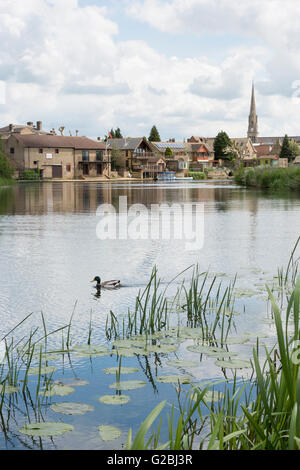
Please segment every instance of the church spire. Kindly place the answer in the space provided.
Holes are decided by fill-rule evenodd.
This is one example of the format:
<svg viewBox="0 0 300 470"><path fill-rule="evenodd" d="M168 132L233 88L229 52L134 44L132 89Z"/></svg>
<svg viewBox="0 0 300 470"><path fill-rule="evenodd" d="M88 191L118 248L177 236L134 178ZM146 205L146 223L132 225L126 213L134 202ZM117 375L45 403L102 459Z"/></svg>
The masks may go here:
<svg viewBox="0 0 300 470"><path fill-rule="evenodd" d="M250 138L254 144L257 140L258 134L258 121L256 113L255 93L254 90L254 83L252 83L252 89L251 102L249 118L248 133L248 138Z"/></svg>

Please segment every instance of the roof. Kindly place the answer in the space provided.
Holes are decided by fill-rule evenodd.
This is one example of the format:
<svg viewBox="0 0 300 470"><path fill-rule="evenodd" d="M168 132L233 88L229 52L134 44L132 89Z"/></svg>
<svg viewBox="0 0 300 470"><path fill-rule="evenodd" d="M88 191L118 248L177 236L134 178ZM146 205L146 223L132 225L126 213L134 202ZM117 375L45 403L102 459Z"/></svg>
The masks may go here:
<svg viewBox="0 0 300 470"><path fill-rule="evenodd" d="M66 136L50 135L46 135L26 134L28 135L16 134L18 135L13 135L17 140L27 148L70 148L86 150L102 149L106 148L105 144L93 140L86 137L78 136Z"/></svg>
<svg viewBox="0 0 300 470"><path fill-rule="evenodd" d="M139 137L135 138L118 138L110 139L106 142L109 144L109 148L117 148L121 150L135 150L140 144L144 139L143 137Z"/></svg>
<svg viewBox="0 0 300 470"><path fill-rule="evenodd" d="M1 128L0 129L0 134L17 134L21 133L24 129L26 129L31 132L29 133L40 134L49 134L49 133L41 129L39 130L34 127L35 126L21 125L13 125L13 130L10 130L10 126L9 125Z"/></svg>
<svg viewBox="0 0 300 470"><path fill-rule="evenodd" d="M180 142L151 142L158 150L163 151L167 149L168 147L175 150L176 149L185 150L186 148L185 144Z"/></svg>
<svg viewBox="0 0 300 470"><path fill-rule="evenodd" d="M255 149L257 153L257 157L265 156L270 154L272 150L272 145L266 144L255 145Z"/></svg>

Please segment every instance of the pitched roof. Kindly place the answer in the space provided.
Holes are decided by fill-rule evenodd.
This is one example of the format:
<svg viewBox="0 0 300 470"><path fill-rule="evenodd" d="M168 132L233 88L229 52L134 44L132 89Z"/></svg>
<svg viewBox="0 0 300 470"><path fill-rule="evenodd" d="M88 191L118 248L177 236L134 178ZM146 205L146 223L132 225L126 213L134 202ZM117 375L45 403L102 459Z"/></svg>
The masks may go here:
<svg viewBox="0 0 300 470"><path fill-rule="evenodd" d="M143 140L143 137L138 137L136 138L118 138L110 139L106 142L109 144L109 148L114 148L114 147L121 150L135 150L140 144Z"/></svg>
<svg viewBox="0 0 300 470"><path fill-rule="evenodd" d="M27 134L27 135L18 134L13 136L27 148L69 148L87 150L102 149L106 148L105 144L93 140L86 137L78 136L68 136L46 135Z"/></svg>

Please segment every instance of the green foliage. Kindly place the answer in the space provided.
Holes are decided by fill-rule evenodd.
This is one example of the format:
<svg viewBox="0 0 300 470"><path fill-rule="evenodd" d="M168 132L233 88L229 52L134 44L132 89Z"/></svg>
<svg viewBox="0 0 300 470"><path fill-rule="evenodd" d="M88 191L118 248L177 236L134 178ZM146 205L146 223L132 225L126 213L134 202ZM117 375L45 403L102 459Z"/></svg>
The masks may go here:
<svg viewBox="0 0 300 470"><path fill-rule="evenodd" d="M234 174L235 183L248 187L254 187L273 190L283 190L300 191L300 168L288 167L290 168L241 168Z"/></svg>
<svg viewBox="0 0 300 470"><path fill-rule="evenodd" d="M288 158L289 161L292 161L295 157L294 151L295 151L293 144L291 144L287 135L285 135L282 145L279 157L282 158Z"/></svg>
<svg viewBox="0 0 300 470"><path fill-rule="evenodd" d="M170 147L167 147L165 151L165 156L173 156L173 153Z"/></svg>
<svg viewBox="0 0 300 470"><path fill-rule="evenodd" d="M226 132L222 131L220 132L219 132L215 139L214 144L215 159L217 160L221 159L224 160L228 160L232 161L234 157L232 153L228 152L225 151L230 147L232 147L232 143L229 137Z"/></svg>
<svg viewBox="0 0 300 470"><path fill-rule="evenodd" d="M149 139L147 139L151 142L160 142L161 140L160 135L155 125L153 125L150 132Z"/></svg>
<svg viewBox="0 0 300 470"><path fill-rule="evenodd" d="M207 179L207 177L205 173L200 171L194 171L196 172L190 171L189 171L187 175L189 177L193 177L194 180L203 180Z"/></svg>
<svg viewBox="0 0 300 470"><path fill-rule="evenodd" d="M123 138L123 136L119 127L115 130L112 128L110 132L110 133L112 137L108 136L105 136L105 139L103 140L107 141L108 139Z"/></svg>
<svg viewBox="0 0 300 470"><path fill-rule="evenodd" d="M116 147L113 146L111 152L111 167L114 172L114 170L118 171L124 169L126 164L123 156L121 150Z"/></svg>
<svg viewBox="0 0 300 470"><path fill-rule="evenodd" d="M40 172L38 169L37 171L33 170L24 170L22 179L25 180L39 180L40 178Z"/></svg>
<svg viewBox="0 0 300 470"><path fill-rule="evenodd" d="M291 153L293 157L291 158L293 159L298 156L300 155L300 148L298 144L294 141L290 141L289 144Z"/></svg>
<svg viewBox="0 0 300 470"><path fill-rule="evenodd" d="M10 163L8 158L2 151L2 144L1 135L0 138L0 178L4 180L4 179L7 180L11 179L14 173L14 169Z"/></svg>

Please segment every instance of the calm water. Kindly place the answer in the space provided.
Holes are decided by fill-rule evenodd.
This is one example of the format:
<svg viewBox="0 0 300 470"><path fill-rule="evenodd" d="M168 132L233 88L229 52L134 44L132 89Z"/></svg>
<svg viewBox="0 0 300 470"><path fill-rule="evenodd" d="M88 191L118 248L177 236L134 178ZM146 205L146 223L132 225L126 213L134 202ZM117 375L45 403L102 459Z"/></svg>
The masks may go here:
<svg viewBox="0 0 300 470"><path fill-rule="evenodd" d="M93 343L104 343L106 314L111 311L120 316L135 304L136 293L146 285L155 264L164 284L189 266L198 263L201 270L227 274L232 277L238 272L238 286L251 288L259 280L264 281L276 274L277 267L286 265L291 251L300 233L300 196L276 196L242 189L229 182L128 184L68 183L55 183L20 184L10 188L0 188L0 338L32 311L33 316L15 332L16 337L27 335L30 329L41 323L40 311L44 314L49 332L67 324L76 303L72 332L73 343L86 342L91 314L93 327ZM204 247L195 251L187 251L183 240L99 240L95 234L99 218L95 212L100 204L109 203L118 208L119 196L128 196L128 205L141 203L150 208L151 204L200 202L204 204ZM101 415L101 424L112 424L126 430L131 426L138 424L157 402L169 397L173 386L164 384L156 389L149 385L146 407L144 390L130 391L135 406L127 404L126 413L113 410L115 418L111 423L111 408L98 402L99 395L109 393L108 384L114 381L114 377L100 375L101 368L116 365L116 358L96 358L98 375L92 365L81 359L75 360L76 372L68 366L62 374L68 377L78 376L90 380L89 399ZM56 446L64 448L103 448L96 431L97 426L90 413L90 417L81 417L81 426L72 433L56 440ZM265 327L257 322L257 317L265 308L260 299L253 299L248 302L246 311L237 321L243 331L262 331ZM123 287L116 291L104 291L98 299L90 282L97 274L103 279L120 279ZM197 380L219 376L209 360L193 373ZM83 387L77 387L72 401L88 401ZM145 364L140 365L140 372L135 378L145 378ZM136 358L128 358L125 365L136 365ZM15 437L13 447L23 447ZM65 421L72 422L73 418L58 415ZM189 271L177 280L190 277ZM191 358L192 353L185 353L184 358ZM49 441L45 446L52 447ZM241 312L244 304L240 303Z"/></svg>

